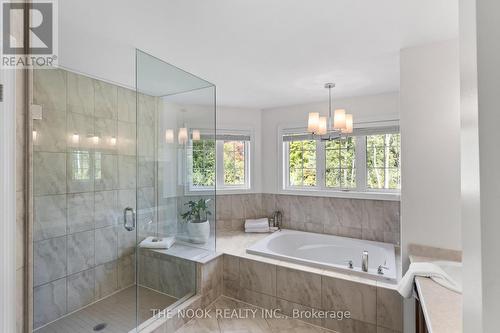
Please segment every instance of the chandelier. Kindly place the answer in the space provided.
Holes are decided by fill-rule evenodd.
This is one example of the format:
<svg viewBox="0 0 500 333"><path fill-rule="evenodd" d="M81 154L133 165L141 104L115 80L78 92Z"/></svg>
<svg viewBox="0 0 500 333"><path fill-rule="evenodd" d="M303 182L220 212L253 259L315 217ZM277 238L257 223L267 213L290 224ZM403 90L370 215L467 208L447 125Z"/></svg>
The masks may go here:
<svg viewBox="0 0 500 333"><path fill-rule="evenodd" d="M323 140L331 140L339 138L344 134L352 133L353 129L353 118L352 114L346 114L345 109L335 109L332 120L332 89L336 85L333 83L327 83L323 86L329 90L329 105L328 116L320 116L320 112L310 112L308 116L308 124L307 128L308 132L316 136Z"/></svg>

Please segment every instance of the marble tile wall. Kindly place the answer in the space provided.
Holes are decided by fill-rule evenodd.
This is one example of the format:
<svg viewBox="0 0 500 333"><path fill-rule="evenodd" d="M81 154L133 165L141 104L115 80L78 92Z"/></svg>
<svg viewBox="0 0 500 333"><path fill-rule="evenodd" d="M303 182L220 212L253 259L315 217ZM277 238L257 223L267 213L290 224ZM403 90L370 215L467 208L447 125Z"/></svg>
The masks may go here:
<svg viewBox="0 0 500 333"><path fill-rule="evenodd" d="M139 249L138 272L138 284L145 287L158 291L178 299L196 291L196 263L192 261L151 251L146 249Z"/></svg>
<svg viewBox="0 0 500 333"><path fill-rule="evenodd" d="M280 309L286 315L293 316L293 310L309 310L350 311L351 319L308 319L310 323L330 329L340 333L403 332L402 297L394 290L380 286L375 283L367 284L338 278L315 273L307 272L229 255L223 255L223 294L243 301L252 304L266 308Z"/></svg>
<svg viewBox="0 0 500 333"><path fill-rule="evenodd" d="M283 228L321 233L399 244L400 236L400 205L398 201L390 201L355 199L275 194L241 194L237 195L217 195L217 230L244 230L244 220L248 218L267 217L272 216L272 211L279 210L283 213Z"/></svg>
<svg viewBox="0 0 500 333"><path fill-rule="evenodd" d="M136 95L133 91L81 75L58 69L34 71L33 88L33 102L43 107L43 119L33 121L33 130L37 132L33 139L34 215L33 239L34 277L34 328L39 327L64 315L110 294L135 282L135 233L126 231L123 227L123 209L128 206L137 209L138 228L152 228L156 221L153 208L155 204L155 175L151 168L154 159L155 123L157 98L141 95L139 100L140 116L136 119ZM136 202L136 165L140 167L139 202ZM136 151L136 133L141 147L138 155Z"/></svg>

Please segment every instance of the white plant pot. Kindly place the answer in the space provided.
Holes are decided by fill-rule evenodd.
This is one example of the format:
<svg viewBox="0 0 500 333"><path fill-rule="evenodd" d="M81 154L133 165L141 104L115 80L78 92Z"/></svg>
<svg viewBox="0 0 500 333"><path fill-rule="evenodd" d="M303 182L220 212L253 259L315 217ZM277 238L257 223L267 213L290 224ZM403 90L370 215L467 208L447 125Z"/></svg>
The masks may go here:
<svg viewBox="0 0 500 333"><path fill-rule="evenodd" d="M198 244L202 244L207 242L209 238L210 234L210 225L208 220L207 220L203 222L194 223L189 221L187 224L187 231L190 242Z"/></svg>

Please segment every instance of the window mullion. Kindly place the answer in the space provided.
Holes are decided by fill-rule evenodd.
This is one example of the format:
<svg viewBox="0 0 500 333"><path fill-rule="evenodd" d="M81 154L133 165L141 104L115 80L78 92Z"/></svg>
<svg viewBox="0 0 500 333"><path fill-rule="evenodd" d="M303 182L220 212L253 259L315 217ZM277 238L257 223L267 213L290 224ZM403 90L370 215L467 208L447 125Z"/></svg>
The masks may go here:
<svg viewBox="0 0 500 333"><path fill-rule="evenodd" d="M326 147L324 142L320 140L316 140L316 169L317 187L320 189L326 189L326 166L325 147Z"/></svg>
<svg viewBox="0 0 500 333"><path fill-rule="evenodd" d="M216 140L216 184L217 188L221 189L224 188L224 142L220 140Z"/></svg>
<svg viewBox="0 0 500 333"><path fill-rule="evenodd" d="M366 163L367 165L366 156L366 136L357 136L355 142L355 147L356 169L356 191L365 191L367 188L367 174Z"/></svg>

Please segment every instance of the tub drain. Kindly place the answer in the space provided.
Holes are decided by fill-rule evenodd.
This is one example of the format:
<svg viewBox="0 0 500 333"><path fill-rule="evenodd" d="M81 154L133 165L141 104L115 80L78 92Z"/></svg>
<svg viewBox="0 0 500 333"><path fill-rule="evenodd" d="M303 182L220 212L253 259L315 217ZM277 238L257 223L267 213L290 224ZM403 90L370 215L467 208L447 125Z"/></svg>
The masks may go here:
<svg viewBox="0 0 500 333"><path fill-rule="evenodd" d="M96 332L103 330L105 327L106 329L107 324L105 323L101 323L96 325L95 325L93 329L93 331L97 331Z"/></svg>

